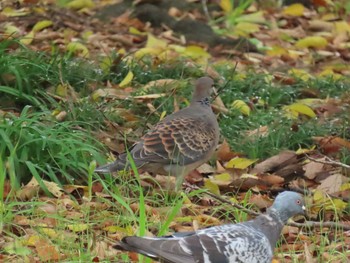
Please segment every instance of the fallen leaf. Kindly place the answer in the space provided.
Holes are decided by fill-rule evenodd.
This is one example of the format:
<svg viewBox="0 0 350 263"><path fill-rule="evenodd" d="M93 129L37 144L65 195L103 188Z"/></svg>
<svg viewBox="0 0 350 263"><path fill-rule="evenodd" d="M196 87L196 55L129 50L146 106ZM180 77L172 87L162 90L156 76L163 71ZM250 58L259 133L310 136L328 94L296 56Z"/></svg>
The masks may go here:
<svg viewBox="0 0 350 263"><path fill-rule="evenodd" d="M220 0L220 3L219 4L222 9L225 13L229 13L231 12L233 8L232 1L230 0Z"/></svg>
<svg viewBox="0 0 350 263"><path fill-rule="evenodd" d="M318 162L310 161L310 162L303 166L304 171L305 169L305 174L303 175L309 179L313 180L318 174L319 173L323 171L324 165L324 164ZM321 158L316 160L321 161L325 160L325 158L324 158Z"/></svg>
<svg viewBox="0 0 350 263"><path fill-rule="evenodd" d="M230 146L225 138L224 140L220 146L219 147L217 151L217 159L225 162L230 160L239 155L239 154L236 153L231 151Z"/></svg>
<svg viewBox="0 0 350 263"><path fill-rule="evenodd" d="M296 42L295 46L298 48L324 48L328 45L328 41L324 38L320 36L309 36L311 37L306 37Z"/></svg>
<svg viewBox="0 0 350 263"><path fill-rule="evenodd" d="M297 3L288 6L283 9L283 14L291 16L302 16L304 12L305 8L302 4Z"/></svg>
<svg viewBox="0 0 350 263"><path fill-rule="evenodd" d="M88 58L89 56L89 51L87 47L81 43L77 42L72 42L68 44L66 48L69 52L76 54L80 54L84 57Z"/></svg>
<svg viewBox="0 0 350 263"><path fill-rule="evenodd" d="M257 161L259 159L255 159L239 158L233 158L235 159L231 159L225 166L227 168L244 169L248 168L251 165Z"/></svg>
<svg viewBox="0 0 350 263"><path fill-rule="evenodd" d="M331 194L335 193L339 191L340 191L341 185L344 183L342 174L334 174L329 176L324 180L321 183L317 188L317 189L321 190L326 193Z"/></svg>
<svg viewBox="0 0 350 263"><path fill-rule="evenodd" d="M204 188L208 190L212 193L217 195L220 196L220 190L218 184L217 184L214 182L210 180L206 179L204 182Z"/></svg>
<svg viewBox="0 0 350 263"><path fill-rule="evenodd" d="M123 88L130 84L133 79L134 75L132 71L129 71L125 77L119 84L120 87Z"/></svg>
<svg viewBox="0 0 350 263"><path fill-rule="evenodd" d="M42 262L47 262L58 261L61 257L59 252L57 248L53 245L48 242L48 240L40 240L34 244L38 255L40 258Z"/></svg>
<svg viewBox="0 0 350 263"><path fill-rule="evenodd" d="M250 108L244 101L240 100L235 100L231 105L232 108L237 110L239 111L243 114L249 116L250 114Z"/></svg>
<svg viewBox="0 0 350 263"><path fill-rule="evenodd" d="M50 20L44 20L37 22L34 26L32 30L34 32L38 32L46 28L51 26L52 24L53 26L53 22Z"/></svg>
<svg viewBox="0 0 350 263"><path fill-rule="evenodd" d="M298 103L293 103L293 104L285 106L283 108L286 112L288 117L295 118L297 118L300 114L305 115L312 118L315 118L316 116L315 112L308 106L304 104Z"/></svg>

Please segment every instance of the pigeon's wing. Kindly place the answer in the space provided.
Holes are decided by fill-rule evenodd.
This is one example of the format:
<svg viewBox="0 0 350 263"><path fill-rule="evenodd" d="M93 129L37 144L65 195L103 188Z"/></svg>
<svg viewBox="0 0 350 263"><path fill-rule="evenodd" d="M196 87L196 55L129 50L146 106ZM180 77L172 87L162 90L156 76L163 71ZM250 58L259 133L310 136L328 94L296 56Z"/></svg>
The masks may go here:
<svg viewBox="0 0 350 263"><path fill-rule="evenodd" d="M193 258L191 254L184 250L181 244L181 238L166 237L162 238L154 238L140 237L130 236L122 239L122 241L113 248L119 249L136 252L144 255L156 260L161 260L161 262L170 263L196 263Z"/></svg>
<svg viewBox="0 0 350 263"><path fill-rule="evenodd" d="M182 246L189 250L197 262L219 263L240 262L260 263L271 262L272 256L271 248L267 237L263 234L255 229L243 224L227 225L205 229L198 231L196 235L184 238L186 244ZM201 249L198 249L198 244L200 244Z"/></svg>
<svg viewBox="0 0 350 263"><path fill-rule="evenodd" d="M197 162L208 154L215 146L217 142L216 135L216 127L210 127L204 118L189 117L178 114L176 117L169 120L165 120L157 124L151 131L144 135L141 142L136 145L131 151L132 156L136 163L153 163L174 164L185 165Z"/></svg>

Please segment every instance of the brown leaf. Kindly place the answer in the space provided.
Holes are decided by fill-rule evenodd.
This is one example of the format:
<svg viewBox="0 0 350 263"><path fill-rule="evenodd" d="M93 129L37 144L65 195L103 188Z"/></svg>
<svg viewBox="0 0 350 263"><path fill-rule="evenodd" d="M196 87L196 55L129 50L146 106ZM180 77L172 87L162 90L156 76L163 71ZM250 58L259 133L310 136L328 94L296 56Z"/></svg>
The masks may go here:
<svg viewBox="0 0 350 263"><path fill-rule="evenodd" d="M320 147L326 155L327 154L338 153L341 148L345 148L350 149L350 142L339 137L336 137L331 136L327 137L313 137L313 140L318 143Z"/></svg>
<svg viewBox="0 0 350 263"><path fill-rule="evenodd" d="M219 147L217 153L217 159L224 162L228 161L235 157L239 156L239 154L231 151L230 146L226 140L225 138L223 142Z"/></svg>
<svg viewBox="0 0 350 263"><path fill-rule="evenodd" d="M253 196L249 199L249 203L255 204L259 209L264 209L271 206L272 205L272 201L267 195L263 195L259 194L257 195L251 195Z"/></svg>
<svg viewBox="0 0 350 263"><path fill-rule="evenodd" d="M315 259L313 259L312 254L310 251L309 247L306 241L304 244L305 261L307 263L315 263L318 261Z"/></svg>
<svg viewBox="0 0 350 263"><path fill-rule="evenodd" d="M259 173L272 172L279 168L291 163L295 163L297 159L297 156L295 152L289 151L284 151L280 153L279 154L269 158L262 162L256 165L255 166L251 172L252 173Z"/></svg>
<svg viewBox="0 0 350 263"><path fill-rule="evenodd" d="M257 176L263 181L271 185L271 186L273 185L275 186L283 184L285 181L283 177L273 174L262 174Z"/></svg>
<svg viewBox="0 0 350 263"><path fill-rule="evenodd" d="M35 243L35 247L38 254L42 262L49 262L56 261L60 260L61 256L59 252L56 247L46 240L39 240L39 241Z"/></svg>
<svg viewBox="0 0 350 263"><path fill-rule="evenodd" d="M311 161L305 165L304 166L305 174L303 175L309 179L314 179L319 173L323 171L324 165L324 164L317 162ZM325 158L320 158L319 161L325 160Z"/></svg>
<svg viewBox="0 0 350 263"><path fill-rule="evenodd" d="M340 191L340 188L341 186L344 182L343 175L339 174L334 174L322 181L321 185L320 185L316 188L323 191L326 193L331 194Z"/></svg>

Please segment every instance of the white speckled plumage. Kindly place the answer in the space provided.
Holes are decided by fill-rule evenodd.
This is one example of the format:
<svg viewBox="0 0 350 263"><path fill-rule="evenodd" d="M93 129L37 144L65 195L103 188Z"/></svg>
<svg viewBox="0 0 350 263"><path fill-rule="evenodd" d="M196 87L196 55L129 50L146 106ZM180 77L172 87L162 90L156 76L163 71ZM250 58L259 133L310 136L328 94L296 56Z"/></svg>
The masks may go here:
<svg viewBox="0 0 350 263"><path fill-rule="evenodd" d="M301 195L294 192L287 191L278 195L272 206L267 210L266 214L261 215L254 219L243 223L222 225L187 233L176 233L171 236L155 238L130 236L124 238L114 247L118 249L132 251L143 254L147 256L165 263L270 263L272 259L274 248L278 240L283 227L289 218L298 214L304 214L305 211L304 202Z"/></svg>

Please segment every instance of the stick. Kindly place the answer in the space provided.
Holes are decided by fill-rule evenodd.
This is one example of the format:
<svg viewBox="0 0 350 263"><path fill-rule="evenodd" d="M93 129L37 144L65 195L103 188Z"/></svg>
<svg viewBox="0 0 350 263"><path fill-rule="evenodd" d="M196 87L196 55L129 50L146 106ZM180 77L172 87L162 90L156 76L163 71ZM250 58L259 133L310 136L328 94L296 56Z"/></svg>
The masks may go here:
<svg viewBox="0 0 350 263"><path fill-rule="evenodd" d="M338 222L333 222L329 221L323 222L307 221L303 223L299 223L293 222L286 224L292 226L293 226L301 228L303 227L310 228L321 228L325 227L332 228L339 228L345 230L350 230L350 225L343 224ZM250 215L257 216L261 214L260 212L256 212L250 209L244 207L238 204L234 203L219 196L210 192L207 191L204 193L223 203L229 204L230 205L245 212ZM202 189L194 185L186 184L186 187L190 188L194 190L202 190Z"/></svg>
<svg viewBox="0 0 350 263"><path fill-rule="evenodd" d="M339 162L333 160L327 156L324 156L326 160L318 160L314 158L307 155L306 156L307 158L312 161L319 163L331 165L338 166L348 169L350 169L350 165L349 165Z"/></svg>

